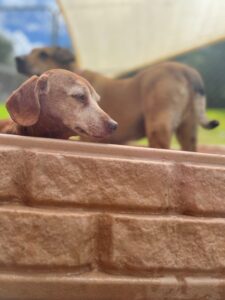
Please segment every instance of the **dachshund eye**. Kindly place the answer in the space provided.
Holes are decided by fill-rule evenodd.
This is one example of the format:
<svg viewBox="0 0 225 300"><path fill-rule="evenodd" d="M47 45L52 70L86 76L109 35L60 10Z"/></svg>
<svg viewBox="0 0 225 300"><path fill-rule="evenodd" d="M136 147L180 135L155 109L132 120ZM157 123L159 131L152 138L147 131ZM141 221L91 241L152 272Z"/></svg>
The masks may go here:
<svg viewBox="0 0 225 300"><path fill-rule="evenodd" d="M74 94L76 95L72 95L75 99L82 103L85 103L87 99L86 95L84 94Z"/></svg>
<svg viewBox="0 0 225 300"><path fill-rule="evenodd" d="M49 57L47 53L43 51L42 50L39 54L39 57L44 60L45 59L47 59Z"/></svg>

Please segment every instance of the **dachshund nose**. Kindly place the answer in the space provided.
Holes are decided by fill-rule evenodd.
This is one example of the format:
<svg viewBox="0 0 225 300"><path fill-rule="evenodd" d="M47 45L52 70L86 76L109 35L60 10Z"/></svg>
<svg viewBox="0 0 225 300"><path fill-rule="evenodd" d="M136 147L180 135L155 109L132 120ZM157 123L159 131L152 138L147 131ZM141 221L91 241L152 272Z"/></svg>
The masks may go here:
<svg viewBox="0 0 225 300"><path fill-rule="evenodd" d="M108 128L110 132L112 132L116 130L118 126L118 123L112 120L108 122Z"/></svg>

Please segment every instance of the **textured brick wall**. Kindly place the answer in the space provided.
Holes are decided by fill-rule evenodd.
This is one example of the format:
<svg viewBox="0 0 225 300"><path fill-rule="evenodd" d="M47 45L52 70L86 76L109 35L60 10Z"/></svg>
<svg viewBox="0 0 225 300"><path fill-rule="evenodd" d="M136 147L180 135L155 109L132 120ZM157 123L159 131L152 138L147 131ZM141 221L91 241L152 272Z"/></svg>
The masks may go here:
<svg viewBox="0 0 225 300"><path fill-rule="evenodd" d="M25 300L31 299L46 300L94 300L118 300L225 300L225 156L208 155L114 146L26 138L1 135L0 141L0 300L12 299Z"/></svg>

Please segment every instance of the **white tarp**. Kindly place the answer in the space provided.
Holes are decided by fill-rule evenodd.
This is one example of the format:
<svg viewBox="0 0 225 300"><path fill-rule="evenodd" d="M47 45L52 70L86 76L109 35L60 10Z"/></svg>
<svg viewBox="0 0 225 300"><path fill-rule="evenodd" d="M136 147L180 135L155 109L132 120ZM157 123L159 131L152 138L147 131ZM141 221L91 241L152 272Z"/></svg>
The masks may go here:
<svg viewBox="0 0 225 300"><path fill-rule="evenodd" d="M114 74L157 61L224 38L225 36L225 0L58 0L60 6L68 24L68 27L72 37L74 46L79 56L82 67L91 69L105 73Z"/></svg>

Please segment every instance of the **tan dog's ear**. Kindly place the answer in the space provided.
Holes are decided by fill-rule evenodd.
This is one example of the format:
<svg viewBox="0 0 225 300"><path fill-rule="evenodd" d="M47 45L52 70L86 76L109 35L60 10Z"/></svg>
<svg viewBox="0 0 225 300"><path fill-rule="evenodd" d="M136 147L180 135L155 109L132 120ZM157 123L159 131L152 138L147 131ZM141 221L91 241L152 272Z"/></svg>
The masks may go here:
<svg viewBox="0 0 225 300"><path fill-rule="evenodd" d="M6 103L6 106L11 118L18 124L22 126L32 126L38 121L40 112L40 104L38 98L35 94L35 86L38 79L37 75L32 77L26 81L16 90L13 93L8 99Z"/></svg>
<svg viewBox="0 0 225 300"><path fill-rule="evenodd" d="M70 63L74 61L75 61L75 57L73 53L69 50L65 48L55 47L55 49L53 53L53 58L57 60L56 61L63 64Z"/></svg>

